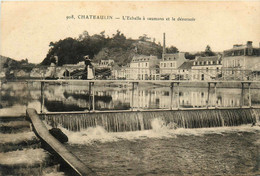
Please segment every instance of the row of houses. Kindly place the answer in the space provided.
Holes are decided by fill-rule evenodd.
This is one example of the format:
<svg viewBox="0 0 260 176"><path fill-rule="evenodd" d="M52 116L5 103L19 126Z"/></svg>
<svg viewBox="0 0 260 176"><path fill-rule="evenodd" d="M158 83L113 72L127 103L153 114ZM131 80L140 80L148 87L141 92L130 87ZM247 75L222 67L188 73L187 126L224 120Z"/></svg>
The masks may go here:
<svg viewBox="0 0 260 176"><path fill-rule="evenodd" d="M165 53L162 54L162 59L158 59L157 56L153 56L135 55L132 60L129 66L122 67L118 68L112 70L112 77L115 79L151 80L166 79L179 80L177 79L186 80L204 80L227 79L249 79L250 76L260 76L260 47L258 48L253 47L252 42L248 41L246 45L234 45L232 49L226 50L223 53L216 56L200 57L202 56L197 57L193 60L187 60L183 52L171 54Z"/></svg>
<svg viewBox="0 0 260 176"><path fill-rule="evenodd" d="M249 41L244 45L233 45L233 48L223 51L223 53L216 56L200 57L202 56L197 57L193 60L189 60L185 58L185 53L182 52L171 54L165 52L165 38L164 41L164 47L162 57L160 60L157 56L149 55L151 56L141 55L134 55L131 62L127 66L117 67L113 60L102 60L98 63L93 63L94 68L101 68L101 70L105 68L110 69L109 73L111 73L111 79L143 80L157 80L161 79L178 80L208 80L223 79L236 80L234 79L243 80L252 79L252 77L260 78L260 47L253 47L253 43ZM76 70L84 70L85 65L83 61L77 64L69 64L58 67L53 63L48 67L40 68L42 67L36 67L29 73L22 70L18 70L11 73L17 77L44 78L48 77L65 78L73 78L71 74L77 75ZM4 71L0 76L1 77L5 77Z"/></svg>

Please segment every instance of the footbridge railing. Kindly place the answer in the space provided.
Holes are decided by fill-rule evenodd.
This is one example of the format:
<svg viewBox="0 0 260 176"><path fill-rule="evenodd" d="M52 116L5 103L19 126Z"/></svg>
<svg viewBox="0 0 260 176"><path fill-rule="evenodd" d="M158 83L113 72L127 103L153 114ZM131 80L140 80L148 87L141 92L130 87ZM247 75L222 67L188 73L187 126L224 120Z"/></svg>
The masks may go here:
<svg viewBox="0 0 260 176"><path fill-rule="evenodd" d="M135 98L136 92L138 93L140 86L140 84L144 83L163 84L165 86L169 86L170 90L170 102L169 109L171 110L176 109L180 109L180 88L183 83L205 83L205 81L201 81L179 80L66 80L34 80L34 82L40 82L41 86L41 113L43 113L45 96L44 92L46 88L44 87L49 84L75 84L79 83L85 85L87 90L88 98L88 112L92 112L96 111L95 104L95 84L99 85L100 84L127 84L129 87L131 84L130 92L131 90L131 95L129 95L130 99L130 104L132 105L130 108L131 111L136 111L141 110L139 105L138 99ZM207 93L206 108L212 108L212 107L209 103L211 98L209 93L213 91L216 98L217 95L218 84L222 83L226 83L231 84L233 83L241 85L241 90L240 107L245 107L244 98L245 100L245 91L246 89L248 102L247 107L252 107L251 87L252 83L260 84L260 81L239 81L235 80L231 81L221 80L216 80L212 81L206 81L207 89ZM173 107L173 102L174 90L177 91L175 98L177 103L177 107ZM214 108L219 108L217 101ZM134 104L137 104L137 107L133 107ZM211 102L214 101L212 98Z"/></svg>

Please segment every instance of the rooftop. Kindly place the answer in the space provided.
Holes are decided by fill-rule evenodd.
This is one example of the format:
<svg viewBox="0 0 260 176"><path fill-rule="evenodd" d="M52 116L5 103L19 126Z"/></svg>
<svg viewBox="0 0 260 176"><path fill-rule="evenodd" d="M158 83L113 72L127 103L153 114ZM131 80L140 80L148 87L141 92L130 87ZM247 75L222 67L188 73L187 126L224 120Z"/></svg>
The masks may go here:
<svg viewBox="0 0 260 176"><path fill-rule="evenodd" d="M187 61L183 63L179 68L180 69L184 69L182 70L187 69L191 69L192 65L193 65L193 61Z"/></svg>
<svg viewBox="0 0 260 176"><path fill-rule="evenodd" d="M151 60L155 60L158 59L157 56L149 55L151 56L141 55L135 55L132 60L132 62L146 62Z"/></svg>
<svg viewBox="0 0 260 176"><path fill-rule="evenodd" d="M170 61L180 59L178 58L187 59L185 57L185 53L166 53L164 54L163 55L163 61Z"/></svg>
<svg viewBox="0 0 260 176"><path fill-rule="evenodd" d="M206 61L216 61L221 60L221 56L212 56L202 57L200 56L196 58L195 61L203 61L201 62Z"/></svg>

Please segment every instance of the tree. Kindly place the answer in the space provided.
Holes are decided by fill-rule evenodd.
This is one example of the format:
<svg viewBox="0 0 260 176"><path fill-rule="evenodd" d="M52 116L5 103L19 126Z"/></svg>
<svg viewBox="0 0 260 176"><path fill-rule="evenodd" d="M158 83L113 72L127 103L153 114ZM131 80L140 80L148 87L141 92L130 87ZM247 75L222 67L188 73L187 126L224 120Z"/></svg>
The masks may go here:
<svg viewBox="0 0 260 176"><path fill-rule="evenodd" d="M172 47L166 48L166 53L178 53L179 52L177 48L174 46L170 46Z"/></svg>
<svg viewBox="0 0 260 176"><path fill-rule="evenodd" d="M185 58L189 60L191 60L195 59L196 55L195 54L191 54L188 52L185 53Z"/></svg>
<svg viewBox="0 0 260 176"><path fill-rule="evenodd" d="M148 34L144 34L141 36L139 36L139 40L142 41L150 41L152 39L146 35Z"/></svg>
<svg viewBox="0 0 260 176"><path fill-rule="evenodd" d="M205 49L205 53L204 51L205 56L215 56L216 54L212 51L210 46L208 44Z"/></svg>
<svg viewBox="0 0 260 176"><path fill-rule="evenodd" d="M79 62L84 60L83 56L89 55L90 59L92 59L96 62L98 62L102 59L111 59L115 61L115 64L122 65L127 65L132 59L133 55L138 54L145 55L154 55L159 57L157 58L161 58L162 52L162 47L160 43L150 42L145 40L151 40L145 33L140 39L147 42L139 42L139 39L135 40L127 37L119 30L114 34L110 37L105 35L105 31L100 32L99 34L95 34L90 36L88 32L84 31L78 38L73 38L69 37L55 42L54 41L50 42L49 46L49 50L45 58L41 64L44 65L49 65L53 62L53 58L56 54L58 57L58 66L66 64L76 64ZM167 49L170 53L174 53L179 52L177 48L173 46ZM137 53L135 51L135 47L139 48L138 49Z"/></svg>

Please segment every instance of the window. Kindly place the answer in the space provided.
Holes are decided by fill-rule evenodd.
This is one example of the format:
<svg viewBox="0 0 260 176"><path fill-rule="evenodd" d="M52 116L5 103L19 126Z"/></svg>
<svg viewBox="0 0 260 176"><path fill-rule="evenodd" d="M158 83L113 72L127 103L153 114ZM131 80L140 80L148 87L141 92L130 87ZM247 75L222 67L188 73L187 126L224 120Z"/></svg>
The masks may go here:
<svg viewBox="0 0 260 176"><path fill-rule="evenodd" d="M172 67L173 65L171 62L170 66Z"/></svg>
<svg viewBox="0 0 260 176"><path fill-rule="evenodd" d="M164 63L164 67L166 67L166 63Z"/></svg>
<svg viewBox="0 0 260 176"><path fill-rule="evenodd" d="M163 67L163 63L161 63L161 67Z"/></svg>
<svg viewBox="0 0 260 176"><path fill-rule="evenodd" d="M208 66L206 69L206 72L208 72Z"/></svg>
<svg viewBox="0 0 260 176"><path fill-rule="evenodd" d="M147 66L145 67L148 67L148 63L144 64Z"/></svg>
<svg viewBox="0 0 260 176"><path fill-rule="evenodd" d="M206 65L206 61L204 61L204 65Z"/></svg>

